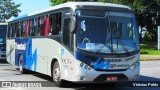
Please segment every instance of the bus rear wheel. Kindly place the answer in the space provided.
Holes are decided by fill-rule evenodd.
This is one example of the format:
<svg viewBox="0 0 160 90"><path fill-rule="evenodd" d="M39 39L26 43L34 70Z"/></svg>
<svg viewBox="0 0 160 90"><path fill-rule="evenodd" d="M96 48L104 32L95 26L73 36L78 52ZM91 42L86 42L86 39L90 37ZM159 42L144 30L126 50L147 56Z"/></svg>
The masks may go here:
<svg viewBox="0 0 160 90"><path fill-rule="evenodd" d="M59 87L63 87L65 85L65 81L61 79L60 67L58 61L56 61L53 66L53 67L52 71L53 69L52 73L52 77L55 84L55 86Z"/></svg>
<svg viewBox="0 0 160 90"><path fill-rule="evenodd" d="M25 70L24 72L23 66L23 62L22 55L20 55L19 58L19 70L21 74L24 74Z"/></svg>

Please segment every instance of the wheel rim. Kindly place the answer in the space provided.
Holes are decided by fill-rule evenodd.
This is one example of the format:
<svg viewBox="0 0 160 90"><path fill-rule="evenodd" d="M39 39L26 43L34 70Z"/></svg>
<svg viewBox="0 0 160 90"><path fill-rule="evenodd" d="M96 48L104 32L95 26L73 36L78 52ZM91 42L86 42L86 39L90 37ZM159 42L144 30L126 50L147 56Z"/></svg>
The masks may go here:
<svg viewBox="0 0 160 90"><path fill-rule="evenodd" d="M53 80L56 81L60 81L60 72L59 65L56 65L56 66L53 71Z"/></svg>

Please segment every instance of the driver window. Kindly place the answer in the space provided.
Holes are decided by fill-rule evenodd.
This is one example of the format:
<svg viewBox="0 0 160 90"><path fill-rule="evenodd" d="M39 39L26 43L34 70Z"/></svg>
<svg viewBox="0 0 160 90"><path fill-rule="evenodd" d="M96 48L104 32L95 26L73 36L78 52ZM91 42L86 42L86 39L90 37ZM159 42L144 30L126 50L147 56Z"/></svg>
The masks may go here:
<svg viewBox="0 0 160 90"><path fill-rule="evenodd" d="M70 47L70 34L71 36L70 29L70 20L71 22L70 18L68 18L64 20L64 25L63 38L63 42L69 49Z"/></svg>

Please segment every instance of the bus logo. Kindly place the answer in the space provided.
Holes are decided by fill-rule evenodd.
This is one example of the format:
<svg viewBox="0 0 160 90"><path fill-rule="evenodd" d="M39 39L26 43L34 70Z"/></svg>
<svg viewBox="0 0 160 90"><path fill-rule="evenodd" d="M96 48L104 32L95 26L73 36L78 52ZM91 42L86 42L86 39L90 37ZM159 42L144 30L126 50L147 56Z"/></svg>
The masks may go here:
<svg viewBox="0 0 160 90"><path fill-rule="evenodd" d="M22 44L23 43L19 44L15 43L15 48L18 50L26 50L26 43Z"/></svg>

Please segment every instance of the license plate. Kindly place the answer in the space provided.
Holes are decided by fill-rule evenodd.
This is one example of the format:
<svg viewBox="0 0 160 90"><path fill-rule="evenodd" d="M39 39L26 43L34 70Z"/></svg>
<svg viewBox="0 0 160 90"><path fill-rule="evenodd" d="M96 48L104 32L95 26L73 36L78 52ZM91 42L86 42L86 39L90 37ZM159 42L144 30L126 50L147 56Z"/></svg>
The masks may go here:
<svg viewBox="0 0 160 90"><path fill-rule="evenodd" d="M107 79L109 81L115 81L119 78L116 76L108 76Z"/></svg>

